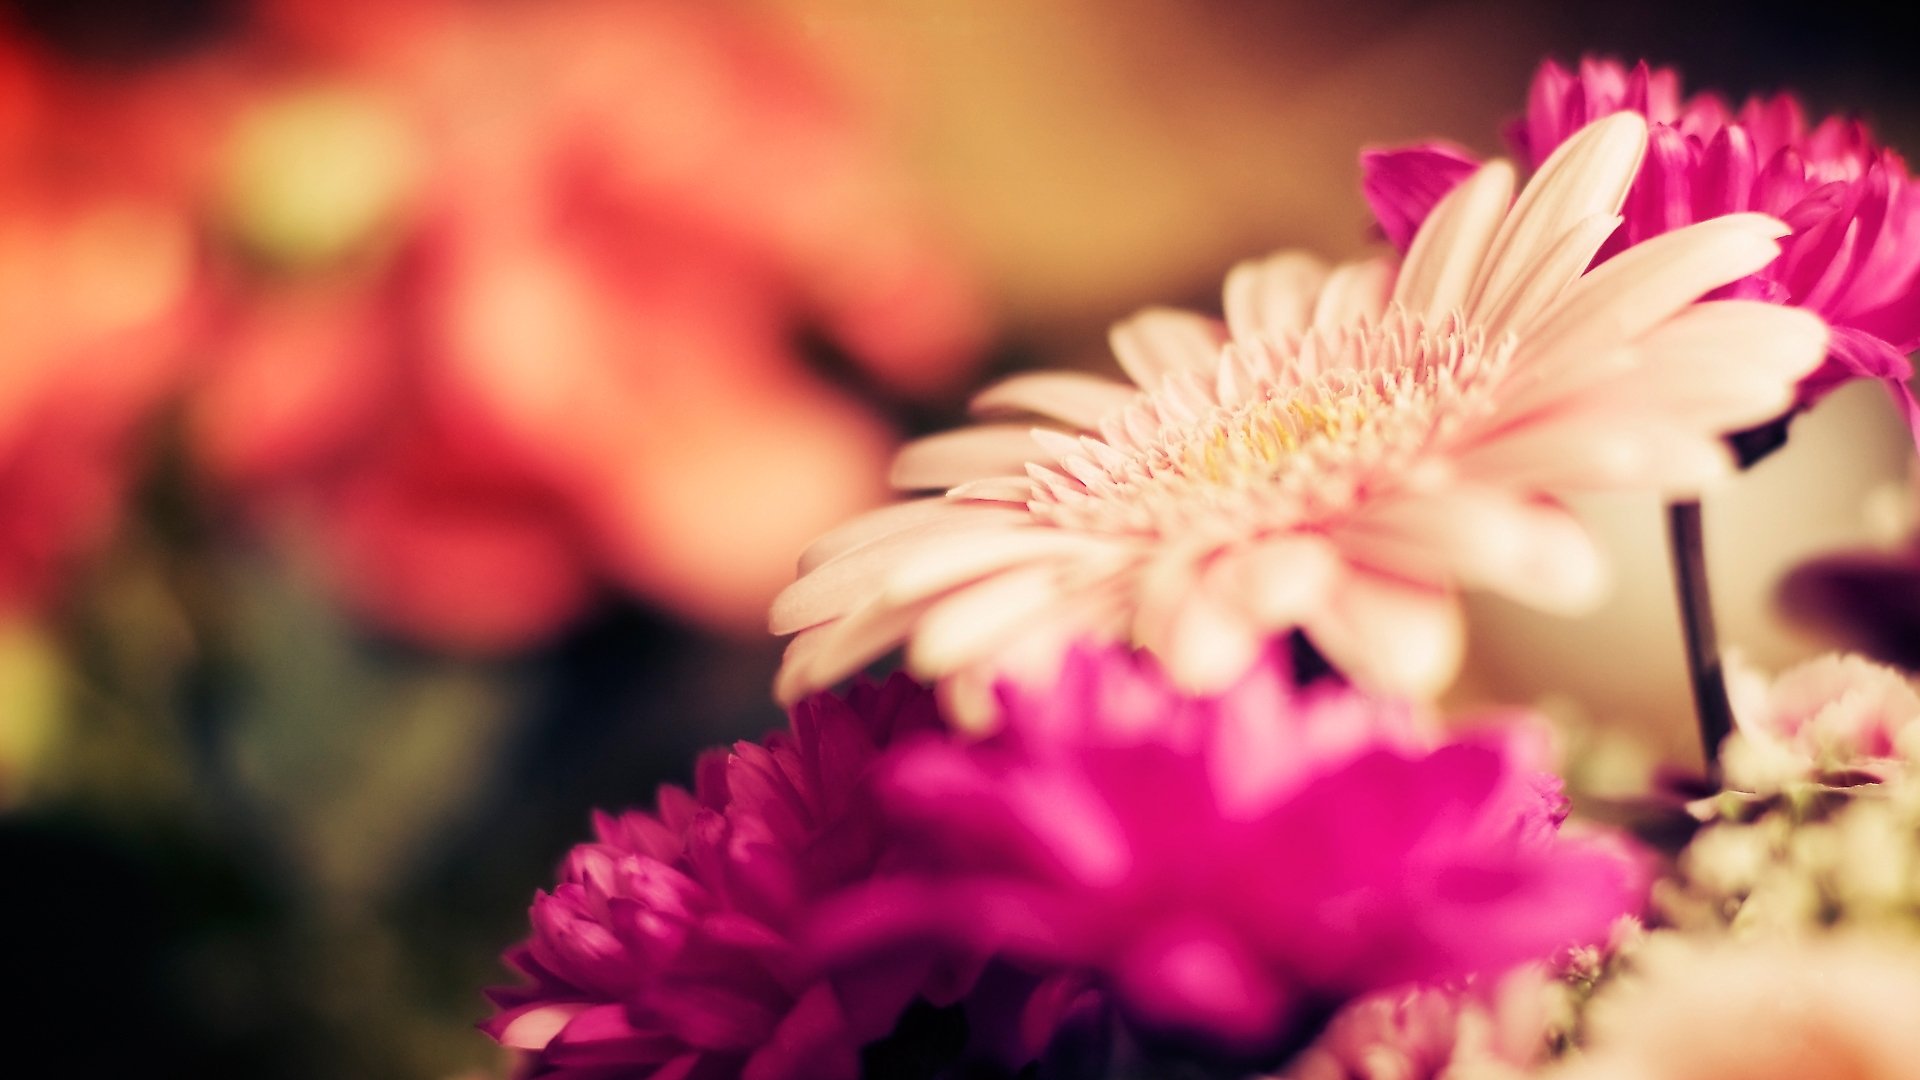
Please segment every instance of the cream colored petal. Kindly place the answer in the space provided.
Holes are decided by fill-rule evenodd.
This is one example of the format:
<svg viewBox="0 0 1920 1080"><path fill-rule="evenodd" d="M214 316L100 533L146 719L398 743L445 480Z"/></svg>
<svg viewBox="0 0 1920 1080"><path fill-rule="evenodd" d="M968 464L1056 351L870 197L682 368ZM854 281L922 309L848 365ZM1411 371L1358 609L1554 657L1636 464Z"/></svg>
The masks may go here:
<svg viewBox="0 0 1920 1080"><path fill-rule="evenodd" d="M1513 167L1503 160L1482 165L1476 172L1441 200L1415 237L1396 280L1391 299L1415 315L1434 320L1465 306L1493 239L1510 208L1516 181Z"/></svg>
<svg viewBox="0 0 1920 1080"><path fill-rule="evenodd" d="M1671 419L1719 432L1737 430L1782 414L1794 399L1798 380L1817 366L1825 354L1828 332L1824 322L1808 311L1757 301L1727 300L1696 302L1631 345L1588 356L1585 362L1531 369L1506 397L1504 422L1511 425L1547 413L1588 416L1604 413L1643 414L1652 410Z"/></svg>
<svg viewBox="0 0 1920 1080"><path fill-rule="evenodd" d="M811 629L792 639L775 680L775 696L782 705L790 705L808 694L831 687L901 644L930 601L903 606L880 602L867 605L840 619Z"/></svg>
<svg viewBox="0 0 1920 1080"><path fill-rule="evenodd" d="M1708 291L1763 268L1779 254L1776 240L1789 230L1777 220L1760 214L1736 214L1713 219L1640 242L1594 269L1570 288L1552 313L1540 321L1521 343L1514 360L1517 369L1580 363L1587 357L1632 341L1666 321Z"/></svg>
<svg viewBox="0 0 1920 1080"><path fill-rule="evenodd" d="M853 548L899 531L933 522L964 516L979 508L944 496L935 496L896 503L862 513L816 538L801 554L798 561L798 572L804 574L828 560Z"/></svg>
<svg viewBox="0 0 1920 1080"><path fill-rule="evenodd" d="M1018 529L1031 519L1024 510L989 504L973 504L963 514L937 515L858 543L823 561L781 591L772 602L769 621L771 632L777 635L791 633L843 615L881 594L886 576L898 567L920 557L923 551L939 552L979 542L980 538Z"/></svg>
<svg viewBox="0 0 1920 1080"><path fill-rule="evenodd" d="M1365 318L1376 316L1384 311L1395 280L1395 263L1391 258L1381 257L1339 265L1330 273L1314 305L1310 323L1314 328L1329 329L1345 326Z"/></svg>
<svg viewBox="0 0 1920 1080"><path fill-rule="evenodd" d="M1155 654L1180 686L1193 693L1222 689L1251 663L1258 649L1257 631L1235 606L1215 596L1220 580L1212 571L1210 550L1201 546L1165 549L1139 574L1132 630L1133 641Z"/></svg>
<svg viewBox="0 0 1920 1080"><path fill-rule="evenodd" d="M1817 367L1827 353L1828 327L1818 316L1805 310L1757 301L1728 300L1697 303L1646 336L1636 346L1641 359L1637 371L1593 388L1578 403L1583 410L1636 409L1658 412L1673 419L1716 431L1737 430L1773 419L1787 411L1795 401L1798 381Z"/></svg>
<svg viewBox="0 0 1920 1080"><path fill-rule="evenodd" d="M1321 603L1344 569L1332 546L1319 536L1287 534L1256 542L1222 555L1222 574L1248 617L1271 632L1289 630Z"/></svg>
<svg viewBox="0 0 1920 1080"><path fill-rule="evenodd" d="M1472 316L1473 323L1491 337L1509 333L1524 335L1533 323L1552 310L1553 304L1585 271L1600 248L1622 221L1619 216L1595 216L1575 224L1541 255L1530 272L1514 280L1503 294L1486 296Z"/></svg>
<svg viewBox="0 0 1920 1080"><path fill-rule="evenodd" d="M1732 455L1720 438L1685 426L1662 422L1656 417L1629 423L1611 415L1601 419L1549 417L1459 454L1455 460L1458 474L1490 484L1554 491L1644 489L1672 496L1694 494L1734 472Z"/></svg>
<svg viewBox="0 0 1920 1080"><path fill-rule="evenodd" d="M1082 430L1093 431L1103 418L1138 399L1140 391L1135 387L1097 376L1074 372L1032 372L1013 376L985 389L972 399L969 409L976 415L1025 412L1057 420Z"/></svg>
<svg viewBox="0 0 1920 1080"><path fill-rule="evenodd" d="M1434 497L1397 499L1377 504L1339 535L1344 547L1356 535L1397 538L1403 548L1437 556L1452 577L1551 613L1569 615L1585 614L1603 599L1609 582L1604 558L1578 519L1557 504L1520 499L1505 491L1488 488L1461 488Z"/></svg>
<svg viewBox="0 0 1920 1080"><path fill-rule="evenodd" d="M1048 610L1046 619L1029 620L988 659L941 676L937 688L946 718L959 730L981 735L990 732L1000 719L993 688L1003 679L1036 684L1056 678L1064 652L1073 645L1126 641L1130 591L1121 587L1115 577L1065 590ZM933 677L933 672L914 670L922 678Z"/></svg>
<svg viewBox="0 0 1920 1080"><path fill-rule="evenodd" d="M884 571L882 593L896 603L909 602L1021 564L1044 560L1071 558L1095 564L1115 558L1120 550L1114 543L1088 534L1043 526L1027 526L948 535L933 539L914 549L911 558L892 562Z"/></svg>
<svg viewBox="0 0 1920 1080"><path fill-rule="evenodd" d="M1166 542L1150 552L1148 561L1141 567L1135 582L1134 608L1132 615L1131 637L1136 644L1157 651L1169 641L1177 612L1184 598L1199 588L1203 561L1210 554L1204 546Z"/></svg>
<svg viewBox="0 0 1920 1080"><path fill-rule="evenodd" d="M1190 694L1215 694L1229 688L1259 659L1266 637L1235 605L1203 588L1188 595L1175 611L1164 640L1152 650L1160 658L1174 683Z"/></svg>
<svg viewBox="0 0 1920 1080"><path fill-rule="evenodd" d="M1429 700L1447 685L1457 672L1464 648L1464 628L1457 602L1448 591L1417 586L1360 568L1352 568L1323 607L1304 627L1309 639L1331 663L1367 689Z"/></svg>
<svg viewBox="0 0 1920 1080"><path fill-rule="evenodd" d="M1228 274L1224 290L1224 307L1228 329L1234 339L1267 335L1279 337L1306 329L1322 286L1328 277L1328 267L1322 260L1304 252L1288 251L1239 263Z"/></svg>
<svg viewBox="0 0 1920 1080"><path fill-rule="evenodd" d="M1154 389L1168 376L1182 371L1204 376L1211 376L1226 338L1226 327L1219 321L1188 312L1156 307L1146 309L1115 325L1109 335L1110 345L1123 371L1141 388Z"/></svg>
<svg viewBox="0 0 1920 1080"><path fill-rule="evenodd" d="M1525 277L1534 272L1537 264L1571 227L1592 217L1618 215L1645 151L1647 122L1637 114L1623 111L1588 124L1554 151L1523 190L1489 247L1487 257L1464 308L1474 322L1486 301L1506 295Z"/></svg>
<svg viewBox="0 0 1920 1080"><path fill-rule="evenodd" d="M917 623L905 658L909 667L923 676L938 676L985 660L1006 643L1059 606L1062 596L1058 568L1050 563L1021 567L971 583L931 605Z"/></svg>
<svg viewBox="0 0 1920 1080"><path fill-rule="evenodd" d="M1019 424L975 425L911 441L901 449L893 462L890 479L895 487L905 490L944 489L970 480L1021 473L1027 463L1040 458L1039 448L1032 438L1032 426Z"/></svg>
<svg viewBox="0 0 1920 1080"><path fill-rule="evenodd" d="M945 498L949 500L972 500L1008 503L1024 505L1033 498L1034 482L1025 476L1009 476L1005 477L992 477L969 481L955 486L948 491Z"/></svg>

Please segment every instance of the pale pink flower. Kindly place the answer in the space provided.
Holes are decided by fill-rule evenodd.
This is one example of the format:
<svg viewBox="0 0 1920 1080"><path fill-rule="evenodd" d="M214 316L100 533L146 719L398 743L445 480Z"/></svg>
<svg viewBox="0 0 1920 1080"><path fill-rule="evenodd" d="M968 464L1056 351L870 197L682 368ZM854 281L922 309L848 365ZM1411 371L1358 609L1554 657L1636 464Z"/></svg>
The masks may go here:
<svg viewBox="0 0 1920 1080"><path fill-rule="evenodd" d="M1623 225L1597 253L1601 260L1673 229L1724 214L1752 210L1776 215L1791 226L1781 258L1724 289L1722 295L1748 297L1805 308L1822 316L1833 328L1827 360L1801 382L1796 405L1808 405L1845 381L1862 377L1882 380L1920 440L1920 409L1906 383L1913 371L1907 358L1920 344L1920 196L1900 155L1880 145L1858 118L1828 117L1811 124L1800 101L1790 94L1751 98L1736 108L1712 92L1683 97L1675 70L1587 57L1573 70L1547 60L1530 86L1526 114L1508 129L1509 140L1527 164L1537 164L1587 123L1624 109L1645 116L1651 124L1648 157L1625 203ZM1401 246L1437 199L1472 170L1471 156L1443 142L1363 154L1368 198L1388 238Z"/></svg>
<svg viewBox="0 0 1920 1080"><path fill-rule="evenodd" d="M1565 1080L1805 1080L1812 1077L1881 1080L1913 1077L1920 1050L1920 954L1911 943L1893 939L1828 938L1707 943L1660 934L1636 957L1634 971L1593 1000L1586 1017L1587 1053L1568 1068L1547 1074Z"/></svg>
<svg viewBox="0 0 1920 1080"><path fill-rule="evenodd" d="M1549 1029L1556 1016L1558 985L1543 965L1521 966L1492 984L1443 984L1398 988L1361 998L1339 1011L1318 1039L1275 1076L1274 1080L1485 1080L1524 1076L1547 1057Z"/></svg>
<svg viewBox="0 0 1920 1080"><path fill-rule="evenodd" d="M1758 789L1772 788L1783 780L1855 779L1885 780L1899 768L1901 743L1910 729L1920 728L1920 695L1901 672L1854 655L1831 654L1808 661L1772 679L1741 663L1730 664L1728 684L1737 726L1725 756L1729 780L1737 786Z"/></svg>
<svg viewBox="0 0 1920 1080"><path fill-rule="evenodd" d="M932 437L905 448L894 467L898 487L947 491L866 515L817 542L771 613L775 633L796 633L776 687L786 700L838 680L904 640L912 670L976 685L1012 660L1044 666L1075 636L1130 641L1155 651L1184 686L1217 689L1246 669L1270 637L1297 628L1340 670L1373 687L1427 695L1451 679L1462 649L1456 587L1485 587L1549 611L1580 612L1603 595L1606 568L1586 532L1549 492L1590 488L1692 492L1732 468L1720 434L1778 415L1825 349L1825 327L1808 313L1750 301L1693 302L1706 292L1768 264L1785 226L1760 214L1738 214L1677 231L1586 272L1612 230L1645 146L1645 122L1626 114L1596 123L1565 144L1514 202L1515 171L1503 161L1481 167L1428 218L1397 274L1383 261L1331 267L1294 252L1238 266L1226 280L1225 321L1153 309L1117 326L1112 341L1129 383L1058 371L1015 376L976 398L977 411L1038 413L1050 425L992 424Z"/></svg>

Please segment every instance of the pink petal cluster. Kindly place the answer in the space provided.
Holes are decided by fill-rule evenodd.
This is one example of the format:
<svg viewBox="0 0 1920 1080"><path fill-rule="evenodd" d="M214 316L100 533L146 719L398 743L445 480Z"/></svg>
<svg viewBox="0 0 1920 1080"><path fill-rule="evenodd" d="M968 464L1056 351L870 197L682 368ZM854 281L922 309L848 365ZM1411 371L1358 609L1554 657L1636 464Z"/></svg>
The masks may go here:
<svg viewBox="0 0 1920 1080"><path fill-rule="evenodd" d="M1440 200L1398 268L1379 260L1335 267L1296 251L1238 265L1225 281L1225 320L1155 308L1115 327L1112 344L1128 382L1063 371L1017 375L975 399L980 413L1032 413L1044 422L988 423L910 443L895 461L896 485L945 493L872 512L821 538L802 558L802 576L774 602L771 629L795 634L776 687L785 700L834 683L904 641L909 670L942 681L960 707L1003 674L1043 674L1069 642L1090 638L1148 647L1189 690L1218 690L1246 670L1273 637L1297 630L1342 673L1374 690L1432 696L1458 671L1463 640L1457 590L1482 587L1554 613L1589 611L1607 592L1606 561L1557 495L1586 489L1694 493L1734 469L1722 436L1777 417L1826 350L1824 326L1809 313L1750 300L1695 301L1772 263L1786 225L1760 214L1737 214L1672 232L1590 270L1594 254L1613 232L1645 146L1645 123L1625 113L1589 125L1552 155L1519 195L1511 166L1490 162Z"/></svg>
<svg viewBox="0 0 1920 1080"><path fill-rule="evenodd" d="M492 992L500 1011L482 1026L501 1043L533 1053L532 1075L581 1079L614 1076L686 1080L851 1080L860 1075L860 1048L887 1034L916 995L944 1007L966 996L982 965L948 963L930 950L828 972L805 957L795 940L814 904L878 872L887 851L875 816L863 801L865 778L884 748L912 734L940 730L931 695L902 675L882 685L857 685L844 700L820 695L794 709L791 730L705 756L698 765L695 791L663 787L656 811L595 816L595 841L577 847L564 862L559 885L533 902L531 938L507 957L531 984ZM1057 1021L1082 1005L1074 986L1000 973L989 982L993 1000L975 1019L974 1052L1022 1065L1044 1049ZM1016 1018L994 1030L994 1010Z"/></svg>
<svg viewBox="0 0 1920 1080"><path fill-rule="evenodd" d="M1361 998L1342 1009L1314 1042L1271 1080L1489 1080L1516 1080L1530 1074L1546 1057L1555 1001L1551 976L1543 966L1526 964L1491 985L1442 984L1397 988Z"/></svg>
<svg viewBox="0 0 1920 1080"><path fill-rule="evenodd" d="M1075 650L1055 681L1003 690L1005 718L998 734L978 743L925 742L903 747L884 774L883 802L919 865L863 886L822 919L821 948L842 957L929 939L963 950L997 954L1033 971L1092 971L1142 1032L1252 1055L1270 1053L1305 1033L1303 1024L1357 997L1399 984L1503 969L1566 946L1602 940L1614 918L1640 908L1647 868L1614 838L1579 839L1556 831L1565 806L1555 781L1537 770L1538 745L1519 728L1436 741L1414 709L1323 684L1297 691L1279 662L1268 659L1219 697L1187 697L1147 658L1121 650Z"/></svg>
<svg viewBox="0 0 1920 1080"><path fill-rule="evenodd" d="M1855 655L1833 654L1811 659L1771 679L1744 665L1730 666L1728 685L1737 728L1724 753L1729 782L1744 787L1767 790L1783 780L1888 780L1898 773L1920 734L1920 694L1903 673Z"/></svg>
<svg viewBox="0 0 1920 1080"><path fill-rule="evenodd" d="M1718 296L1743 297L1799 307L1819 314L1833 329L1826 362L1800 383L1798 404L1807 405L1846 380L1865 377L1883 380L1920 438L1920 411L1905 383L1912 373L1907 355L1920 347L1920 195L1901 156L1877 144L1864 122L1833 116L1811 125L1800 102L1790 94L1751 98L1736 108L1711 92L1682 98L1678 74L1670 69L1587 58L1572 71L1548 60L1534 77L1525 114L1507 133L1518 154L1535 167L1589 122L1624 110L1650 120L1649 154L1623 209L1624 223L1595 256L1599 261L1677 228L1726 214L1757 211L1776 216L1790 227L1778 260L1719 290ZM1389 238L1404 248L1432 205L1473 167L1469 156L1443 143L1363 155L1367 196Z"/></svg>
<svg viewBox="0 0 1920 1080"><path fill-rule="evenodd" d="M197 250L184 194L165 163L180 150L171 128L143 95L169 93L166 82L128 76L121 82L68 70L11 30L0 11L0 575L0 615L43 606L57 596L74 562L99 546L114 525L140 449L139 437L183 372L187 341L204 312Z"/></svg>
<svg viewBox="0 0 1920 1080"><path fill-rule="evenodd" d="M211 135L225 165L212 194L248 261L228 267L229 303L210 371L191 404L193 449L226 494L375 622L435 646L481 652L519 648L553 633L611 585L705 624L738 632L755 625L809 535L880 498L892 434L877 415L809 367L800 338L815 329L886 395L937 396L965 376L983 328L976 295L856 113L796 41L751 15L695 3L570 0L532 4L272 2L260 5L260 32L221 56L235 86Z"/></svg>

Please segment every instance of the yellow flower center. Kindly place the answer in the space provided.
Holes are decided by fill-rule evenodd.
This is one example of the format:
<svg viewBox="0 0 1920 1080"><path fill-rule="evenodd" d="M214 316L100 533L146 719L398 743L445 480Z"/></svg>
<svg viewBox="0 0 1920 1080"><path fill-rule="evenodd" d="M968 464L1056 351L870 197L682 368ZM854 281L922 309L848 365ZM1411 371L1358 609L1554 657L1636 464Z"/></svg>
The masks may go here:
<svg viewBox="0 0 1920 1080"><path fill-rule="evenodd" d="M1373 323L1281 341L1240 342L1226 347L1213 386L1191 376L1175 378L1102 425L1103 438L1086 437L1053 467L1036 468L1030 510L1037 519L1057 526L1109 533L1235 536L1325 523L1383 491L1404 485L1422 460L1491 409L1493 393L1508 367L1512 341L1489 342L1453 316L1429 324L1394 310Z"/></svg>

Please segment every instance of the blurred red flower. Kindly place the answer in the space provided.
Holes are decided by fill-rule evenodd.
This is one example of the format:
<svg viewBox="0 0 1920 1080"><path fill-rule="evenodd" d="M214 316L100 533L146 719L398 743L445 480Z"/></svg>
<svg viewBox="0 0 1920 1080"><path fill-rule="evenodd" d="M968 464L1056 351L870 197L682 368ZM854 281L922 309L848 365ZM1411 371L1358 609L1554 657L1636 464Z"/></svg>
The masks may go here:
<svg viewBox="0 0 1920 1080"><path fill-rule="evenodd" d="M978 302L953 256L934 241L869 132L793 42L742 17L696 4L621 2L326 4L281 0L235 62L252 70L222 139L221 218L243 259L208 377L194 399L191 433L202 463L272 531L304 547L349 602L388 627L439 646L484 651L522 647L557 629L610 583L712 626L759 630L766 605L813 534L879 498L891 433L873 412L809 367L801 340L814 331L847 357L882 396L934 397L964 382L984 329Z"/></svg>
<svg viewBox="0 0 1920 1080"><path fill-rule="evenodd" d="M187 343L204 305L198 252L183 185L186 142L166 112L149 104L173 92L156 78L68 69L0 23L0 327L0 545L0 613L36 609L55 598L75 559L100 544L112 527L133 466L142 424L175 383Z"/></svg>

